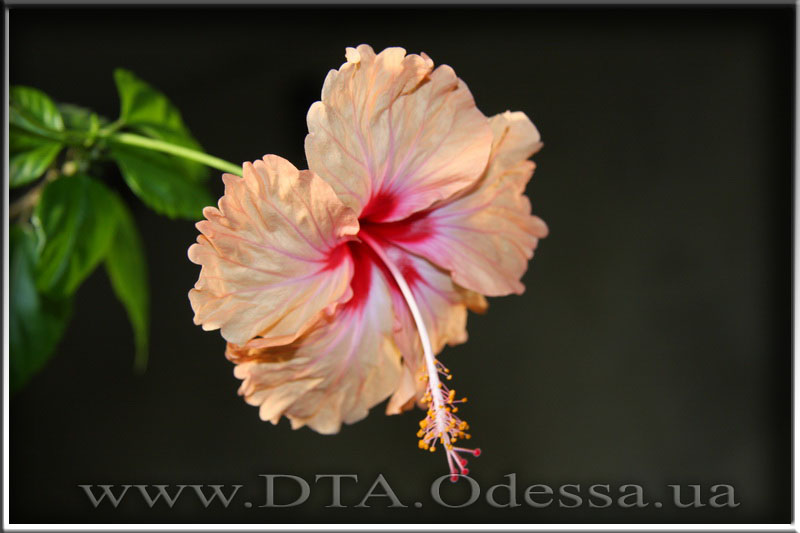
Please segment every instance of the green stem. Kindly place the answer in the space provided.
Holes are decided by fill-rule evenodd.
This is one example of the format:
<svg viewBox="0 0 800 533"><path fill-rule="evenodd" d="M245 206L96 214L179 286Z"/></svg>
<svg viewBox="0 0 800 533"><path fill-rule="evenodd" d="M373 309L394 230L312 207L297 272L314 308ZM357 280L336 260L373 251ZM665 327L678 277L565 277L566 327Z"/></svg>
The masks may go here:
<svg viewBox="0 0 800 533"><path fill-rule="evenodd" d="M219 170L240 176L243 168L219 158L194 150L163 141L150 138L130 133L115 133L108 138L117 143L146 148L162 152L198 162Z"/></svg>

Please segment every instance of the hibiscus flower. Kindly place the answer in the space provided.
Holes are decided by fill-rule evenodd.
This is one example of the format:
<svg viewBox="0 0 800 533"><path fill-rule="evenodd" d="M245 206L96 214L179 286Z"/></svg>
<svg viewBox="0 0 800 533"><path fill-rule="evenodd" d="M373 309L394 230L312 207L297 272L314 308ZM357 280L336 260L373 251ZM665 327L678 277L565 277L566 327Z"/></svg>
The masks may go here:
<svg viewBox="0 0 800 533"><path fill-rule="evenodd" d="M274 154L244 165L242 177L224 174L225 192L217 207L207 207L197 227L201 234L189 250L189 259L203 268L189 296L197 324L208 330L219 329L227 342L226 356L235 364L234 374L243 381L239 391L248 403L259 407L260 418L276 424L284 415L295 429L305 425L325 435L338 432L342 424L362 420L372 407L388 398L387 414L397 414L418 404L428 411L418 431L419 447L433 452L438 446L445 450L452 477L467 473L465 455L479 455L480 449L461 448L456 442L470 438L468 425L456 415L462 401L447 385L453 375L435 356L446 346L465 342L467 310L485 312L486 297L524 292L520 282L539 240L547 235L545 222L534 216L524 191L535 165L527 159L541 147L539 132L522 112L507 112L488 118L477 109L469 89L448 65L436 67L427 55L407 55L402 48L389 48L376 55L367 44L346 50L346 63L326 76L320 100L311 106L307 118L309 132L305 144L309 170L300 170Z"/></svg>

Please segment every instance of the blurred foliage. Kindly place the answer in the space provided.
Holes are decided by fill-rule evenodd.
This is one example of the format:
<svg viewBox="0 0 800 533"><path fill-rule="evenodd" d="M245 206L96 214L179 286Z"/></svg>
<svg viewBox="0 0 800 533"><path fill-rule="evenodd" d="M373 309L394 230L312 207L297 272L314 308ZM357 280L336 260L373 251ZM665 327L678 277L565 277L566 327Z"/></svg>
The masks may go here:
<svg viewBox="0 0 800 533"><path fill-rule="evenodd" d="M141 238L130 211L118 194L103 183L99 162L113 160L127 185L146 206L171 218L198 219L204 206L214 203L204 183L209 174L207 165L228 170L232 165L207 155L187 128L177 108L164 95L128 71L119 68L113 73L120 102L120 116L112 122L87 108L55 102L45 93L32 87L14 86L9 90L9 188L20 190L10 207L10 317L10 384L12 392L23 386L51 357L70 319L73 299L83 281L102 263L106 268L114 293L125 308L132 327L135 350L134 365L139 370L146 368L149 334L149 298L147 265Z"/></svg>

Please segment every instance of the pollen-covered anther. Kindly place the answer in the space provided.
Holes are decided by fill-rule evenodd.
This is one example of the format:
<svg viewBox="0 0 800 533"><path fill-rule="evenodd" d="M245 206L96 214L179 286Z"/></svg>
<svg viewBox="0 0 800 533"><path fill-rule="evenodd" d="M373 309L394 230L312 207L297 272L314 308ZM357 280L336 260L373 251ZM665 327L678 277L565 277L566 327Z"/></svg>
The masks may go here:
<svg viewBox="0 0 800 533"><path fill-rule="evenodd" d="M466 467L467 462L462 453L476 456L481 453L471 449L455 446L456 442L461 439L469 439L470 435L464 432L470 427L468 423L455 415L457 408L453 405L462 401L456 399L456 391L448 388L434 379L428 383L428 388L422 397L430 402L425 419L419 422L420 429L417 434L426 445L419 448L434 451L440 443L445 450L452 479L456 481L463 475L467 475L469 471ZM437 364L438 373L443 376L443 365Z"/></svg>

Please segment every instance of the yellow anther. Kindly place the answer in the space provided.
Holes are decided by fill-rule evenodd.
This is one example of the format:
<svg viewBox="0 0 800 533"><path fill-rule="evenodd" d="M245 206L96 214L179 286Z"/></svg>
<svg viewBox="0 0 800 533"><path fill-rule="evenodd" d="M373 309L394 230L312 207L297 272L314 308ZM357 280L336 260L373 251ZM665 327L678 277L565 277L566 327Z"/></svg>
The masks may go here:
<svg viewBox="0 0 800 533"><path fill-rule="evenodd" d="M466 435L465 433L465 437L467 440L471 439L471 435L467 433Z"/></svg>
<svg viewBox="0 0 800 533"><path fill-rule="evenodd" d="M454 407L452 410L453 414L454 413L458 412L458 407Z"/></svg>
<svg viewBox="0 0 800 533"><path fill-rule="evenodd" d="M435 446L431 446L429 449L430 452L435 452L436 449Z"/></svg>
<svg viewBox="0 0 800 533"><path fill-rule="evenodd" d="M425 428L428 424L428 420L427 418L419 421L419 425L421 428Z"/></svg>
<svg viewBox="0 0 800 533"><path fill-rule="evenodd" d="M449 373L446 377L447 380L451 380L452 379L452 375L449 375Z"/></svg>
<svg viewBox="0 0 800 533"><path fill-rule="evenodd" d="M455 396L455 389L451 390L449 394L448 401L452 402L454 400Z"/></svg>

